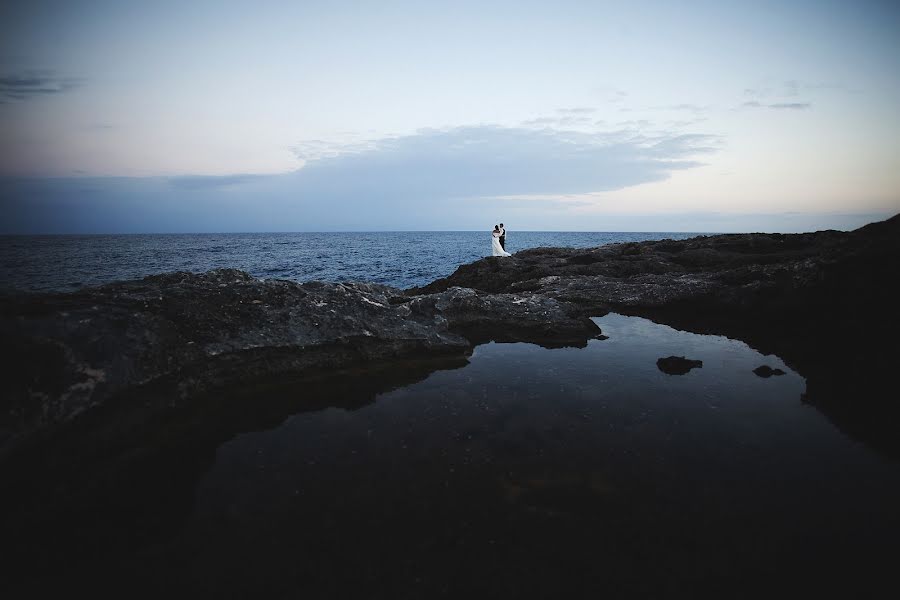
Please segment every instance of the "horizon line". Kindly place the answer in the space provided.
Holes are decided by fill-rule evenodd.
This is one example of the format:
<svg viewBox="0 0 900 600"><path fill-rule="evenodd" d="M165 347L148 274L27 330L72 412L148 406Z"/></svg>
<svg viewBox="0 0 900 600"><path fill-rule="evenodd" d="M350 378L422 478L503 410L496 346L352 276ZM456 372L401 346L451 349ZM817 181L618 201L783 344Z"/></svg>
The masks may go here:
<svg viewBox="0 0 900 600"><path fill-rule="evenodd" d="M46 232L22 233L0 232L1 237L57 236L108 236L131 235L261 235L284 234L338 234L361 233L491 233L489 229L477 229L473 230L463 229L424 229L415 230L314 230L270 231L159 231L137 232ZM516 233L666 233L679 233L705 235L710 234L735 233L752 233L754 232L664 230L538 230L507 230Z"/></svg>

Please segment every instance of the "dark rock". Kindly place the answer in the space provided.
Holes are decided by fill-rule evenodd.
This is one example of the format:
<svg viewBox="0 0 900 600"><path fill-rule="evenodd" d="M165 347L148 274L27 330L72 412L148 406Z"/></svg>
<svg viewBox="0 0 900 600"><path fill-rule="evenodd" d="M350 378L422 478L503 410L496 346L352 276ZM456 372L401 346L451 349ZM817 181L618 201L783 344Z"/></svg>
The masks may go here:
<svg viewBox="0 0 900 600"><path fill-rule="evenodd" d="M659 370L670 375L682 375L688 373L692 368L702 368L702 361L698 360L687 359L682 356L671 356L657 359L657 366Z"/></svg>
<svg viewBox="0 0 900 600"><path fill-rule="evenodd" d="M537 248L520 251L502 260L487 258L460 267L451 276L405 292L410 295L441 292L456 285L493 293L527 293L555 298L586 315L599 316L611 311L641 316L685 330L741 339L764 353L775 353L807 380L807 401L824 412L842 429L900 458L900 438L889 424L900 422L900 404L888 401L896 387L892 371L900 356L895 340L900 338L900 322L891 290L900 259L900 215L849 232L827 231L798 234L733 234L610 245L592 249ZM833 331L841 331L843 352L835 352Z"/></svg>
<svg viewBox="0 0 900 600"><path fill-rule="evenodd" d="M589 319L567 303L547 296L528 293L512 294L488 294L471 289L455 287L441 293L417 297L410 304L415 307L426 306L447 319L451 330L460 334L475 344L490 341L506 342L529 341L547 347L585 347L588 339L600 333L598 327Z"/></svg>
<svg viewBox="0 0 900 600"><path fill-rule="evenodd" d="M780 376L786 374L783 370L776 368L774 369L766 365L762 365L753 370L756 375L763 378L768 378L772 376Z"/></svg>
<svg viewBox="0 0 900 600"><path fill-rule="evenodd" d="M399 291L379 285L259 281L243 272L225 269L202 274L174 273L83 290L72 294L26 295L0 299L0 330L12 351L3 361L2 428L13 434L68 420L129 390L171 376L178 376L179 397L186 398L206 388L230 384L262 375L333 368L356 362L416 355L467 352L470 342L449 331L449 323L434 312L412 311L407 304L394 305L390 301Z"/></svg>
<svg viewBox="0 0 900 600"><path fill-rule="evenodd" d="M443 354L467 355L473 343L494 339L500 341L531 341L552 346L584 346L599 330L591 320L555 298L527 293L491 294L456 287L437 294L411 298L394 288L372 284L258 280L241 271L222 269L202 274L172 273L82 290L71 294L31 294L0 297L0 329L7 344L1 369L5 383L0 407L0 441L72 419L90 409L122 399L138 386L169 386L180 403L204 391L282 374L316 373L357 364Z"/></svg>

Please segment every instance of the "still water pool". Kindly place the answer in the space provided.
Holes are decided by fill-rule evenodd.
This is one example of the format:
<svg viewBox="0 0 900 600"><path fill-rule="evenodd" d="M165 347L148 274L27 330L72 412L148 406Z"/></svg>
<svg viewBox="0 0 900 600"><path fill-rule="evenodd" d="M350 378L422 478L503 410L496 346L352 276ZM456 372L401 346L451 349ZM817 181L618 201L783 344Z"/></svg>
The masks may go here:
<svg viewBox="0 0 900 600"><path fill-rule="evenodd" d="M166 594L171 589L211 597L385 597L406 598L495 594L495 597L563 597L573 594L668 597L709 591L733 597L796 585L806 591L863 590L887 576L900 531L900 465L845 437L813 407L803 403L804 379L775 356L764 356L736 339L690 334L639 318L611 314L596 320L608 340L590 340L586 348L547 349L531 344L486 344L476 348L467 365L433 372L416 382L360 399L350 408L331 407L294 414L272 429L241 433L216 449L215 460L195 484L193 506L178 534L112 563L118 572ZM656 360L673 354L702 361L702 367L670 376L657 367ZM322 383L326 397L333 387L336 403L349 405L344 383ZM752 371L762 365L782 369L785 375L762 378Z"/></svg>

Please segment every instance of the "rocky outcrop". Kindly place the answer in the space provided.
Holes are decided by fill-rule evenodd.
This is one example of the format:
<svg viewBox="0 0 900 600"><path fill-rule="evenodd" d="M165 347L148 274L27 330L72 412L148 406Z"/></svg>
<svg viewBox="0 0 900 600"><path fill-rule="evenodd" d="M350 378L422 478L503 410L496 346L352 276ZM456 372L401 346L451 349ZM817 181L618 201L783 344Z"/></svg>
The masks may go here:
<svg viewBox="0 0 900 600"><path fill-rule="evenodd" d="M764 353L775 353L807 379L806 401L818 407L843 430L890 454L900 456L900 440L895 431L900 420L900 403L893 401L893 371L900 354L896 341L900 336L894 288L900 257L900 215L849 232L827 231L798 234L736 234L609 245L590 249L536 248L519 252L509 258L487 258L460 267L450 276L406 293L411 294L440 293L454 285L495 293L519 293L551 297L585 314L603 314L609 310L642 316L689 331L725 335L742 340Z"/></svg>
<svg viewBox="0 0 900 600"><path fill-rule="evenodd" d="M591 312L612 307L618 309L649 309L691 304L694 308L724 307L730 312L776 301L779 309L802 305L809 301L809 292L817 292L831 283L846 284L842 281L831 281L849 274L843 267L897 249L896 237L900 230L896 216L882 228L863 229L849 233L831 231L803 234L742 234L705 236L679 241L666 240L608 245L592 249L538 248L521 251L510 258L489 257L458 268L454 274L423 287L409 290L410 294L437 293L454 286L468 287L492 293L528 292L552 297L581 306ZM877 276L867 287L877 285Z"/></svg>
<svg viewBox="0 0 900 600"><path fill-rule="evenodd" d="M808 398L849 431L855 428L847 406L887 409L877 386L887 383L897 356L898 323L894 298L890 294L900 254L900 216L850 232L827 231L803 234L739 234L609 245L592 249L539 248L522 251L510 257L490 257L459 267L454 275L408 291L375 284L258 280L241 271L222 269L203 274L173 273L61 294L0 296L0 330L5 341L2 374L5 384L0 402L0 447L100 407L158 403L182 405L209 391L283 375L319 374L350 366L429 356L465 356L473 345L487 341L528 341L548 346L583 346L601 333L589 318L613 311L644 316L688 330L729 335L780 357L808 379ZM837 341L850 351L836 352Z"/></svg>
<svg viewBox="0 0 900 600"><path fill-rule="evenodd" d="M2 427L7 439L43 427L67 421L89 409L111 402L127 402L132 390L153 386L165 388L167 403L180 403L207 390L282 374L318 373L357 364L405 358L468 353L474 341L528 339L554 345L582 345L600 331L589 319L568 309L568 304L543 295L489 294L470 289L452 288L436 294L411 297L394 288L372 284L258 280L241 271L222 269L203 274L173 273L83 290L72 294L24 295L0 299L0 330L7 345L3 365Z"/></svg>

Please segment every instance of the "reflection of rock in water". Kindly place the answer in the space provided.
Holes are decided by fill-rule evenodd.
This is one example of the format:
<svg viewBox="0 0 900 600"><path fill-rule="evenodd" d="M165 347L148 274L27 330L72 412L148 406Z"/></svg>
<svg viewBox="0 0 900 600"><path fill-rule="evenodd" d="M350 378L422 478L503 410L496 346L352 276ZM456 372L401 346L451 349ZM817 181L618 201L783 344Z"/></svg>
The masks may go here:
<svg viewBox="0 0 900 600"><path fill-rule="evenodd" d="M670 375L682 375L687 373L694 368L702 368L703 363L699 360L686 359L684 356L671 356L657 359L657 366L659 370Z"/></svg>
<svg viewBox="0 0 900 600"><path fill-rule="evenodd" d="M459 267L453 275L409 291L409 295L441 292L456 286L476 288L485 292L539 295L559 299L595 317L610 311L638 316L697 333L724 335L741 340L765 354L776 354L808 381L807 401L822 411L843 430L875 447L900 458L900 436L896 433L900 406L887 391L897 387L892 374L899 359L900 324L894 295L886 292L900 261L900 215L849 232L829 231L798 234L735 234L609 245L591 249L537 248L521 251L502 261L484 259Z"/></svg>
<svg viewBox="0 0 900 600"><path fill-rule="evenodd" d="M186 404L210 389L253 384L262 378L324 372L377 361L466 353L482 341L526 341L554 347L583 347L599 332L595 323L568 303L546 295L486 294L472 289L454 288L440 293L410 297L401 290L377 284L258 280L241 270L221 269L202 274L171 273L81 290L72 294L0 294L0 332L6 342L0 372L5 387L0 398L0 451L32 434L61 425L109 402L118 403L141 386L170 384L177 388L177 403Z"/></svg>
<svg viewBox="0 0 900 600"><path fill-rule="evenodd" d="M772 368L767 365L761 365L752 371L758 376L764 378L768 378L774 376L780 376L786 374L783 370L776 368Z"/></svg>
<svg viewBox="0 0 900 600"><path fill-rule="evenodd" d="M4 544L16 550L5 567L23 581L35 576L44 577L47 565L66 564L76 555L80 561L164 539L176 532L192 509L195 484L214 461L217 446L241 433L275 428L293 414L334 407L352 410L369 404L380 394L420 381L435 371L460 368L469 363L463 356L383 364L335 372L325 376L281 381L211 393L185 406L178 406L171 389L147 389L118 410L112 405L86 415L48 441L20 446L15 454L3 458L4 493L0 499L0 527L4 532ZM133 407L144 404L143 413Z"/></svg>

